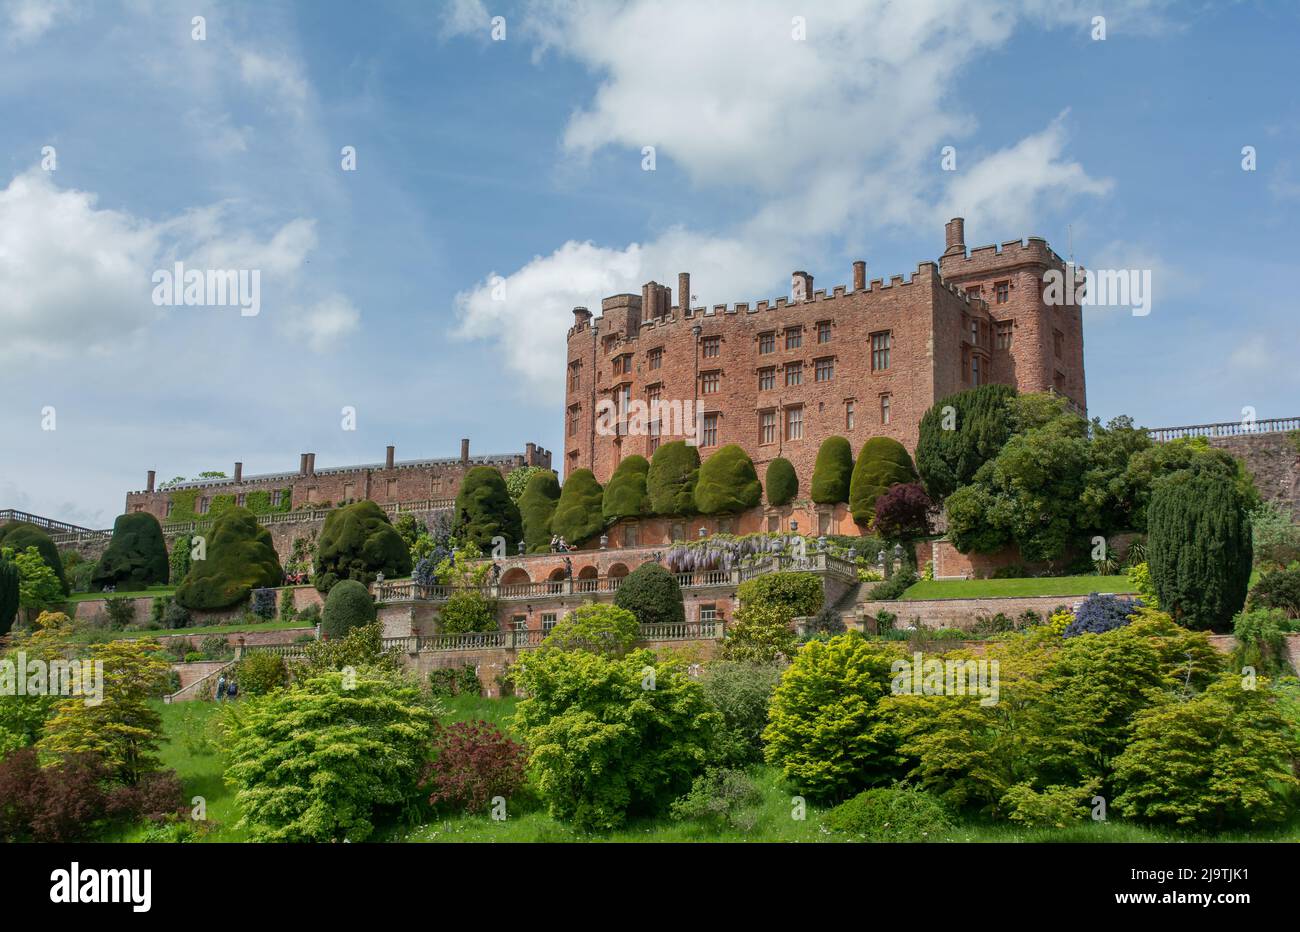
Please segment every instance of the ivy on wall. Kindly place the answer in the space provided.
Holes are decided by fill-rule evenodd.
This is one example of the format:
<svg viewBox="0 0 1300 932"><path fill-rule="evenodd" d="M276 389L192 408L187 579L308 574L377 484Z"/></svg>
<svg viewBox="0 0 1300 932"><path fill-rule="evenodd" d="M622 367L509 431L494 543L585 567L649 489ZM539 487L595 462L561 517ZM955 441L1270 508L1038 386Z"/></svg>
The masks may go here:
<svg viewBox="0 0 1300 932"><path fill-rule="evenodd" d="M236 505L236 496L232 494L219 494L211 497L207 514L196 514L195 506L203 490L199 489L184 489L170 492L171 514L164 520L169 523L211 520ZM280 505L273 505L273 490L257 490L246 494L244 507L255 514L285 513L291 510L291 488L279 489L281 500Z"/></svg>

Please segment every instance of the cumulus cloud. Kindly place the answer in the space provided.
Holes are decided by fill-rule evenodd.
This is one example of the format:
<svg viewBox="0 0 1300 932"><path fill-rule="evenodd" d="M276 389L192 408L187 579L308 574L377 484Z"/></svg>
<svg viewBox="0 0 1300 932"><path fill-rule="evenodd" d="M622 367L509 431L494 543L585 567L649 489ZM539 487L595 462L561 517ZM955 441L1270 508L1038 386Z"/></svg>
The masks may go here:
<svg viewBox="0 0 1300 932"><path fill-rule="evenodd" d="M332 294L308 307L291 307L286 317L286 329L292 334L306 341L309 347L315 351L322 352L335 348L344 338L359 329L360 313L345 295Z"/></svg>
<svg viewBox="0 0 1300 932"><path fill-rule="evenodd" d="M10 46L37 40L56 25L58 21L74 16L76 12L70 0L8 0L0 7L0 11L7 26L5 32Z"/></svg>
<svg viewBox="0 0 1300 932"><path fill-rule="evenodd" d="M814 5L777 0L701 4L692 0L631 0L627 2L537 2L528 7L520 31L535 41L539 59L551 54L575 60L597 77L591 100L576 109L560 137L566 156L581 161L608 147L639 158L643 146L655 146L657 158L677 164L699 188L740 188L753 193L754 210L730 230L708 233L680 229L629 247L570 242L504 277L507 297L494 299L489 281L457 298L461 336L497 341L512 364L537 387L559 388L563 323L573 303L592 305L616 290L639 291L641 282L685 268L708 282L708 293L735 299L769 286L772 270L814 262L834 238L896 228L937 228L938 219L961 213L999 231L1025 232L1045 206L1108 193L1112 186L1066 156L1066 115L1059 116L1039 131L981 158L959 152L959 172L940 171L940 148L961 145L978 129L977 119L951 102L961 74L977 57L1004 44L1023 20L1052 20L1052 12L1033 0L972 8L962 0L825 0Z"/></svg>
<svg viewBox="0 0 1300 932"><path fill-rule="evenodd" d="M105 353L122 349L125 341L159 319L166 310L152 304L153 273L181 260L188 268L260 270L264 285L280 295L299 291L301 269L317 245L314 220L302 218L289 221L265 237L237 226L232 205L222 204L189 211L175 218L153 221L99 206L94 193L57 187L50 173L35 168L15 177L0 193L0 326L6 337L0 344L0 360L14 364L67 357L83 351ZM285 312L313 347L322 348L357 325L360 313L342 296L328 295L317 304Z"/></svg>

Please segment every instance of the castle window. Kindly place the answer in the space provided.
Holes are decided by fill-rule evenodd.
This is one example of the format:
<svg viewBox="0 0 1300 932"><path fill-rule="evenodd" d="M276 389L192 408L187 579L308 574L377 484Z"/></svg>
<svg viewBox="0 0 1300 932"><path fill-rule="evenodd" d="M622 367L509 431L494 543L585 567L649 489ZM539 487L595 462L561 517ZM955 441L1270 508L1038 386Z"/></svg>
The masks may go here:
<svg viewBox="0 0 1300 932"><path fill-rule="evenodd" d="M648 365L650 370L656 370L660 368L662 360L662 348L654 348L648 352Z"/></svg>
<svg viewBox="0 0 1300 932"><path fill-rule="evenodd" d="M815 382L828 382L832 380L834 372L834 362L833 357L815 360Z"/></svg>
<svg viewBox="0 0 1300 932"><path fill-rule="evenodd" d="M702 446L717 446L717 439L718 414L706 414L704 418L703 427L703 431Z"/></svg>
<svg viewBox="0 0 1300 932"><path fill-rule="evenodd" d="M1013 327L1013 321L996 321L996 348L1003 350L1007 350L1011 348Z"/></svg>
<svg viewBox="0 0 1300 932"><path fill-rule="evenodd" d="M891 418L892 398L892 394L886 393L880 396L880 416L882 425L889 425Z"/></svg>
<svg viewBox="0 0 1300 932"><path fill-rule="evenodd" d="M714 394L718 392L720 383L720 373L715 371L702 374L702 394Z"/></svg>
<svg viewBox="0 0 1300 932"><path fill-rule="evenodd" d="M166 502L165 509L165 517L170 517L173 512L174 504L170 499Z"/></svg>
<svg viewBox="0 0 1300 932"><path fill-rule="evenodd" d="M194 510L199 514L207 514L210 506L210 500L206 497L200 497Z"/></svg>
<svg viewBox="0 0 1300 932"><path fill-rule="evenodd" d="M871 361L872 371L879 371L888 370L890 363L890 354L892 342L892 333L887 331L870 334L872 352Z"/></svg>
<svg viewBox="0 0 1300 932"><path fill-rule="evenodd" d="M624 526L623 534L625 547L636 547L640 545L639 536L639 525L636 523L630 523Z"/></svg>
<svg viewBox="0 0 1300 932"><path fill-rule="evenodd" d="M1003 281L995 284L995 299L997 304L1007 303L1009 296L1010 281Z"/></svg>
<svg viewBox="0 0 1300 932"><path fill-rule="evenodd" d="M1065 377L1064 373L1057 371L1054 376L1054 388L1058 394L1065 394Z"/></svg>
<svg viewBox="0 0 1300 932"><path fill-rule="evenodd" d="M702 339L701 343L702 347L702 356L706 358L717 358L720 354L721 336L710 336Z"/></svg>
<svg viewBox="0 0 1300 932"><path fill-rule="evenodd" d="M775 367L767 367L759 370L759 390L771 390L775 389Z"/></svg>
<svg viewBox="0 0 1300 932"><path fill-rule="evenodd" d="M649 406L652 407L661 400L662 384L657 384L647 388L647 401Z"/></svg>
<svg viewBox="0 0 1300 932"><path fill-rule="evenodd" d="M580 417L581 406L576 404L569 407L568 430L569 436L576 436L578 432Z"/></svg>
<svg viewBox="0 0 1300 932"><path fill-rule="evenodd" d="M803 385L803 362L797 362L788 363L784 366L785 380L785 385L788 387Z"/></svg>
<svg viewBox="0 0 1300 932"><path fill-rule="evenodd" d="M831 321L822 321L817 323L817 342L820 344L829 343L831 339Z"/></svg>
<svg viewBox="0 0 1300 932"><path fill-rule="evenodd" d="M236 507L245 507L246 503L246 493L238 493L236 497Z"/></svg>
<svg viewBox="0 0 1300 932"><path fill-rule="evenodd" d="M442 478L436 476L431 478L430 483L430 493L431 497L435 497L441 493L442 489Z"/></svg>
<svg viewBox="0 0 1300 932"><path fill-rule="evenodd" d="M769 354L775 351L775 332L767 332L759 335L759 354Z"/></svg>
<svg viewBox="0 0 1300 932"><path fill-rule="evenodd" d="M1062 332L1058 330L1056 330L1053 335L1054 339L1054 354L1057 359L1063 358L1063 344L1064 336Z"/></svg>
<svg viewBox="0 0 1300 932"><path fill-rule="evenodd" d="M802 327L792 327L785 330L785 350L800 348L802 344Z"/></svg>
<svg viewBox="0 0 1300 932"><path fill-rule="evenodd" d="M801 405L795 407L787 408L785 412L785 437L786 441L793 441L802 439L803 416L803 409Z"/></svg>
<svg viewBox="0 0 1300 932"><path fill-rule="evenodd" d="M845 430L853 430L855 427L855 401L850 400L845 402Z"/></svg>
<svg viewBox="0 0 1300 932"><path fill-rule="evenodd" d="M760 444L771 444L776 442L777 420L776 411L765 411L760 413Z"/></svg>
<svg viewBox="0 0 1300 932"><path fill-rule="evenodd" d="M649 450L652 455L659 447L661 440L661 430L659 421L656 419L649 424Z"/></svg>
<svg viewBox="0 0 1300 932"><path fill-rule="evenodd" d="M132 504L132 513L139 513L143 512L144 504Z"/></svg>
<svg viewBox="0 0 1300 932"><path fill-rule="evenodd" d="M718 616L716 603L701 603L699 611L699 619L701 623L711 623L716 621Z"/></svg>
<svg viewBox="0 0 1300 932"><path fill-rule="evenodd" d="M972 385L977 386L982 384L981 380L980 357L977 355L972 355L971 360L971 369Z"/></svg>
<svg viewBox="0 0 1300 932"><path fill-rule="evenodd" d="M976 284L974 285L970 285L964 286L965 293L972 298L979 298L981 291L981 285Z"/></svg>
<svg viewBox="0 0 1300 932"><path fill-rule="evenodd" d="M970 341L972 345L979 346L979 322L971 319L970 324Z"/></svg>
<svg viewBox="0 0 1300 932"><path fill-rule="evenodd" d="M543 613L541 617L542 629L543 633L548 633L557 625L557 613Z"/></svg>
<svg viewBox="0 0 1300 932"><path fill-rule="evenodd" d="M395 479L387 479L385 488L386 500L390 502L398 500L399 494L398 481ZM345 500L355 497L355 487L345 488Z"/></svg>
<svg viewBox="0 0 1300 932"><path fill-rule="evenodd" d="M279 507L284 503L286 490L282 489L273 490L272 497L272 503L274 507Z"/></svg>
<svg viewBox="0 0 1300 932"><path fill-rule="evenodd" d="M581 361L573 361L569 367L569 387L570 391L575 391L581 388Z"/></svg>

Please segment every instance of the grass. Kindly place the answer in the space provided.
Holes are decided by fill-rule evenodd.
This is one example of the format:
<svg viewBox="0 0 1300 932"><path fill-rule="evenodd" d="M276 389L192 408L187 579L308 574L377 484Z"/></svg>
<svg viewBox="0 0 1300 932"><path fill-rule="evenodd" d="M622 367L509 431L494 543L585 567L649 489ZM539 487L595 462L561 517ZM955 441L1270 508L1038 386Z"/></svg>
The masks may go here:
<svg viewBox="0 0 1300 932"><path fill-rule="evenodd" d="M140 591L126 591L109 593L99 592L85 592L73 593L68 596L66 601L74 603L103 600L110 598L136 598L170 596L175 594L177 587L173 586L156 586Z"/></svg>
<svg viewBox="0 0 1300 932"><path fill-rule="evenodd" d="M758 764L749 771L763 798L753 811L754 821L749 831L728 827L717 829L694 822L677 822L666 816L631 820L622 828L608 833L584 833L552 818L536 794L524 793L509 802L506 821L494 821L486 814L447 813L415 826L391 823L377 831L372 840L383 842L440 843L601 842L611 843L754 842L845 842L853 839L823 831L820 817L828 808L808 803L802 821L793 817L792 790L785 784L777 768ZM162 717L166 739L159 749L162 766L175 769L182 780L186 800L203 796L212 825L203 842L239 842L248 840L248 831L234 827L240 816L234 792L224 781L225 761L217 745L214 723L222 707L209 701L168 704L153 704ZM1034 829L972 817L931 841L961 843L1054 843L1300 842L1300 819L1279 829L1208 836L1181 833L1119 821L1083 822L1067 829ZM461 696L444 699L444 722L485 719L510 732L518 700ZM137 825L105 839L111 841L144 841L146 829Z"/></svg>
<svg viewBox="0 0 1300 932"><path fill-rule="evenodd" d="M1099 576L1095 575L1030 578L953 580L920 580L903 593L902 600L907 601L955 599L1071 596L1085 596L1091 593L1131 593L1132 586L1126 575Z"/></svg>
<svg viewBox="0 0 1300 932"><path fill-rule="evenodd" d="M91 629L80 631L71 638L78 642L96 642L110 640L146 638L168 636L198 636L247 632L287 630L301 627L305 632L313 629L296 621L284 622L276 620L254 624L246 623L236 623L174 629L152 629L126 630L113 632L102 629Z"/></svg>

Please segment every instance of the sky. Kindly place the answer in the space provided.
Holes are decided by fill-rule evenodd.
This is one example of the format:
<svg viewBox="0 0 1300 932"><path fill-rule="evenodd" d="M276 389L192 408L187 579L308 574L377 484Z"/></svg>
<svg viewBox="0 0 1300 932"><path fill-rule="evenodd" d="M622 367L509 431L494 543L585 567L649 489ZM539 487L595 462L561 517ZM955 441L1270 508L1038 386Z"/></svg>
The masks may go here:
<svg viewBox="0 0 1300 932"><path fill-rule="evenodd" d="M1300 5L1273 2L973 0L628 0L624 2L180 2L176 0L0 0L0 506L106 528L153 468L162 480L244 464L245 474L296 470L299 452L315 451L319 467L381 461L388 443L402 460L457 455L464 436L475 453L519 453L530 440L562 456L564 340L575 307L690 271L695 307L788 295L791 270L812 272L819 288L850 283L852 261L866 259L871 279L908 274L943 251L943 221L964 215L968 247L1038 235L1086 267L1150 271L1151 309L1085 308L1088 413L1154 427L1300 415L1300 333L1293 268L1300 245ZM159 298L158 275L181 268L257 271L257 314L238 306L194 306Z"/></svg>

